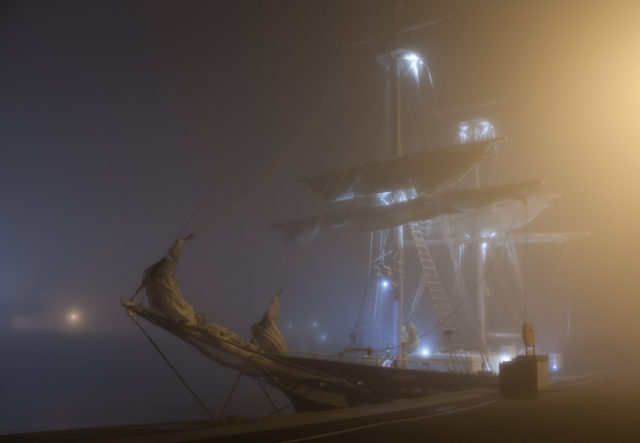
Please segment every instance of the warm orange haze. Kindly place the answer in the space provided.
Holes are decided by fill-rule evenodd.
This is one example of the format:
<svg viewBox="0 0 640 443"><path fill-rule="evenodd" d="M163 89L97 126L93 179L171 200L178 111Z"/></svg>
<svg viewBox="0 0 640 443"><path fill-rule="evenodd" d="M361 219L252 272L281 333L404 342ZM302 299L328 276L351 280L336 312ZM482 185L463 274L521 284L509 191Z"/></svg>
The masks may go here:
<svg viewBox="0 0 640 443"><path fill-rule="evenodd" d="M639 337L635 326L640 302L637 297L638 290L640 205L637 195L640 185L640 137L637 131L637 117L640 112L640 60L634 55L640 47L640 30L637 26L638 6L632 2L614 2L610 4L589 2L579 5L575 4L550 7L535 25L537 43L527 48L529 63L517 66L515 70L527 78L532 86L527 94L529 105L523 117L529 129L524 137L533 148L528 150L530 167L543 171L546 183L550 186L563 191L563 201L555 215L561 223L571 223L572 229L592 232L588 242L572 244L570 256L576 270L574 288L575 301L584 307L581 320L590 325L576 338L592 349L608 349L619 358L637 359L633 344Z"/></svg>
<svg viewBox="0 0 640 443"><path fill-rule="evenodd" d="M639 441L640 334L640 1L382 0L288 0L192 2L62 1L5 1L0 8L0 194L2 198L0 284L0 436L25 441L37 438L92 440L121 437L283 441L310 439L325 441L584 441Z"/></svg>

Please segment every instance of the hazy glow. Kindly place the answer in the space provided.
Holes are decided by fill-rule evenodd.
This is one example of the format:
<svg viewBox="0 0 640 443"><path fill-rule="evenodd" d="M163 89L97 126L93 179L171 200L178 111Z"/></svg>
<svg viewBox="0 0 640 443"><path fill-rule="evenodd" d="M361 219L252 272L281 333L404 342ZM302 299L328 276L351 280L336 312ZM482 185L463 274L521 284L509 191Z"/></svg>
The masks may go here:
<svg viewBox="0 0 640 443"><path fill-rule="evenodd" d="M390 284L388 280L387 279L383 279L381 283L382 287L386 289L387 288L388 288Z"/></svg>
<svg viewBox="0 0 640 443"><path fill-rule="evenodd" d="M430 354L430 350L427 348L422 348L421 351L421 355L424 356L429 356Z"/></svg>
<svg viewBox="0 0 640 443"><path fill-rule="evenodd" d="M79 323L81 318L79 312L75 310L71 311L67 314L67 322L72 325L75 324Z"/></svg>
<svg viewBox="0 0 640 443"><path fill-rule="evenodd" d="M561 355L556 353L550 353L549 356L549 366L552 371L558 371L560 367L561 357Z"/></svg>
<svg viewBox="0 0 640 443"><path fill-rule="evenodd" d="M502 354L501 356L500 354L500 361L501 363L506 362L508 362L512 360L512 357L510 355L506 354Z"/></svg>

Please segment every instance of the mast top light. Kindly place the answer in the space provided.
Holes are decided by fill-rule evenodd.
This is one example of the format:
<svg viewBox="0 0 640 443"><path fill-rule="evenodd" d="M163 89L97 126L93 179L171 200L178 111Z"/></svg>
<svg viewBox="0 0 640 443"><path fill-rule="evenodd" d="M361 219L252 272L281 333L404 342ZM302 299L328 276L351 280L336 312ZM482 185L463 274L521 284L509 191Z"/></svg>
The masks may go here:
<svg viewBox="0 0 640 443"><path fill-rule="evenodd" d="M410 50L400 48L387 53L382 54L377 57L378 63L386 69L389 69L393 66L399 66L401 71L405 73L410 73L415 78L416 82L420 82L420 77L424 70L427 74L429 81L433 88L433 81L430 70L426 62L416 53Z"/></svg>
<svg viewBox="0 0 640 443"><path fill-rule="evenodd" d="M406 61L406 66L407 70L411 72L414 76L417 82L419 79L419 74L421 69L424 64L423 60L416 54L412 52L407 52L402 56L402 60Z"/></svg>

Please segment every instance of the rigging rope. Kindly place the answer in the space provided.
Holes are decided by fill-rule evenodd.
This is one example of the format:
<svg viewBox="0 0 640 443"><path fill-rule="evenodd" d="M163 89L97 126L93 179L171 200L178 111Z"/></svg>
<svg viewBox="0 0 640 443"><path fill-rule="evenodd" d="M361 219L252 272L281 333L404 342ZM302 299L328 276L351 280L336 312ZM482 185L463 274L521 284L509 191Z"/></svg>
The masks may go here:
<svg viewBox="0 0 640 443"><path fill-rule="evenodd" d="M504 252L504 248L500 248L500 253L495 255L493 259L485 269L482 276L476 283L467 293L467 294L463 300L444 320L445 321L451 318L469 301L475 296L477 295L477 289L479 286L485 279L491 269L496 262L499 256L501 256ZM426 332L420 335L412 341L405 344L401 344L394 346L374 350L371 352L383 352L398 349L403 346L416 342L420 339L429 335L438 329L440 325L440 322ZM508 231L508 236L512 236L512 230L516 223L522 209L517 212Z"/></svg>
<svg viewBox="0 0 640 443"><path fill-rule="evenodd" d="M158 346L154 341L144 329L139 322L130 311L126 311L130 314L129 315L132 320L138 327L153 346L163 359L186 388L196 400L204 411L208 415L210 419L214 419L213 414L209 410L204 403L200 398L181 375L165 354L161 350Z"/></svg>
<svg viewBox="0 0 640 443"><path fill-rule="evenodd" d="M181 228L176 238L183 236L184 232L191 223L196 216L202 209L207 200L208 200L218 186L228 170L231 162L231 158L228 158L222 170L211 187L198 204L193 211Z"/></svg>
<svg viewBox="0 0 640 443"><path fill-rule="evenodd" d="M243 374L242 372L238 372L238 373L235 380L230 392L229 393L224 404L219 416L221 418L223 418L224 414L226 411L231 401L233 395L236 389Z"/></svg>
<svg viewBox="0 0 640 443"><path fill-rule="evenodd" d="M292 403L290 402L279 408L267 416L272 416L275 414L280 415L281 410L282 411L288 407L292 406Z"/></svg>
<svg viewBox="0 0 640 443"><path fill-rule="evenodd" d="M275 404L273 400L267 391L264 385L260 379L256 379L256 380L258 384L269 401L274 410L274 412L269 415L277 414L275 415L280 415L280 410Z"/></svg>
<svg viewBox="0 0 640 443"><path fill-rule="evenodd" d="M336 96L335 89L323 102L307 125L305 125L285 151L273 165L269 173L251 188L241 197L233 203L224 211L209 222L198 227L193 231L193 235L199 235L211 229L225 217L249 199L256 193L282 169L316 126L321 116Z"/></svg>
<svg viewBox="0 0 640 443"><path fill-rule="evenodd" d="M302 260L299 259L305 249L308 251L310 242L307 242L301 250L296 255L296 259L293 265L287 267L285 272L281 280L282 282L281 287L284 287L294 273L295 270L301 266ZM363 123L360 128L362 130L356 131L359 136L354 144L357 148L350 151L351 153L346 164L352 164L356 157L362 150L364 146L365 135L366 131L364 131L365 123ZM314 231L318 229L329 208L333 201L325 199L321 202L317 223ZM372 118L382 105L382 100L378 99L368 108L369 112L362 121L365 122L372 122ZM348 168L346 168L337 176L334 187L343 182L348 172ZM324 194L331 182L327 181L323 190L322 194Z"/></svg>

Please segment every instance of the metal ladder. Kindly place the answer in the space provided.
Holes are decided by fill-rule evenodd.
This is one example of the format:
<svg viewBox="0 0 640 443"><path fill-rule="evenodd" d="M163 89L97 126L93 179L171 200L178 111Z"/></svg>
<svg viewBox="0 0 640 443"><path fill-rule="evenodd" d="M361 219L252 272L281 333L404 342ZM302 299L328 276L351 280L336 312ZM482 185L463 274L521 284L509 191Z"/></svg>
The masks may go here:
<svg viewBox="0 0 640 443"><path fill-rule="evenodd" d="M462 369L462 363L458 358L458 352L462 349L462 345L458 341L458 334L455 325L449 300L445 292L438 273L432 256L426 242L429 227L428 222L413 222L409 224L416 248L419 259L425 275L427 287L431 297L436 316L443 339L443 342L446 350L457 367L456 369Z"/></svg>

